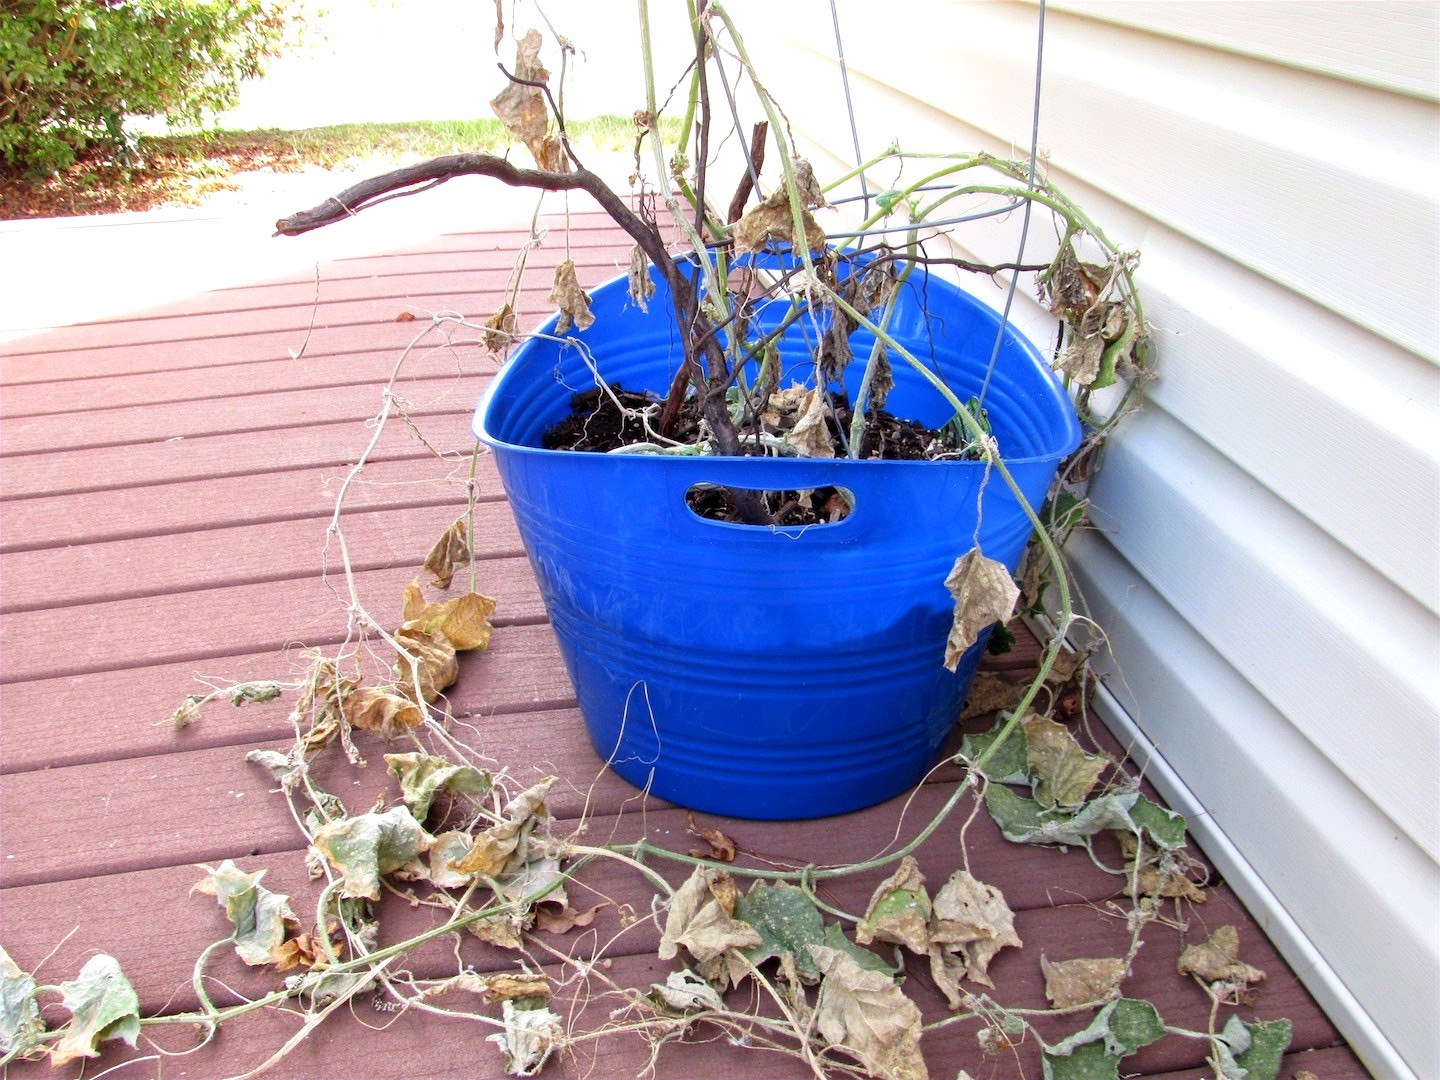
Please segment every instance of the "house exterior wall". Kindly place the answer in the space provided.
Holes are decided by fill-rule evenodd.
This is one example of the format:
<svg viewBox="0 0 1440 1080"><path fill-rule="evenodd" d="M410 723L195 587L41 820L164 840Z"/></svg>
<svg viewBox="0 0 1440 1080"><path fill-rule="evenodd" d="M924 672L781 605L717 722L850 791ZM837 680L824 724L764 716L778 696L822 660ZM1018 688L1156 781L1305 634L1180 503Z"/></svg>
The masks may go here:
<svg viewBox="0 0 1440 1080"><path fill-rule="evenodd" d="M1440 8L1430 3L1164 3L1055 0L1046 7L1040 149L1050 175L1125 247L1136 249L1160 366L1145 407L1113 440L1093 496L1098 527L1073 543L1077 583L1113 645L1101 713L1146 756L1169 798L1191 811L1193 831L1252 907L1266 913L1277 942L1376 1075L1440 1076L1440 833L1440 614L1440 106ZM863 147L1025 152L1030 140L1038 7L1030 3L912 0L887 6L835 0ZM840 86L830 5L820 0L780 4L735 0L754 60L821 172L855 162ZM1014 254L1014 226L955 235L969 253L994 261ZM1041 342L1054 339L1043 311L1025 298L1014 317Z"/></svg>

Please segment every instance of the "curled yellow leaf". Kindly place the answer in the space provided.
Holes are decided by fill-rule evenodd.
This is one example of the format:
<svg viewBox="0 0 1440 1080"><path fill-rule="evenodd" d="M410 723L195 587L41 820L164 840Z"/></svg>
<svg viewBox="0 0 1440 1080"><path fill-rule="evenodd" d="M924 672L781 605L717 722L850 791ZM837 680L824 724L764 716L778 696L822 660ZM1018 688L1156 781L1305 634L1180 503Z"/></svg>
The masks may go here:
<svg viewBox="0 0 1440 1080"><path fill-rule="evenodd" d="M496 608L496 602L493 598L472 592L438 603L426 603L417 581L412 583L405 589L403 605L404 630L417 630L423 634L443 636L455 651L463 651L487 648L492 630L489 618Z"/></svg>

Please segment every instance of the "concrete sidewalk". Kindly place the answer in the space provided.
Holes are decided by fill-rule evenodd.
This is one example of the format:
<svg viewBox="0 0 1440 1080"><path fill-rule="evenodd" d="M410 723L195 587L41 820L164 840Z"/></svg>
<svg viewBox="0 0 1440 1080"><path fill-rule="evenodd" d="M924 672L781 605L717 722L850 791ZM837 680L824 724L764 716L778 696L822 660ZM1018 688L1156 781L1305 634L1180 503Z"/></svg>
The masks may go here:
<svg viewBox="0 0 1440 1080"><path fill-rule="evenodd" d="M318 231L296 237L273 237L275 220L318 204L366 176L396 167L393 163L374 163L374 168L352 173L309 172L272 178L266 189L210 208L0 222L0 351L16 351L19 339L56 327L118 317L209 290L309 273L319 262L420 246L426 237L449 233L529 227L542 193L515 189L482 177L462 177L414 196L392 199ZM564 212L567 204L579 213L596 209L592 200L582 193L545 195L546 213ZM626 164L622 155L593 166L623 193Z"/></svg>

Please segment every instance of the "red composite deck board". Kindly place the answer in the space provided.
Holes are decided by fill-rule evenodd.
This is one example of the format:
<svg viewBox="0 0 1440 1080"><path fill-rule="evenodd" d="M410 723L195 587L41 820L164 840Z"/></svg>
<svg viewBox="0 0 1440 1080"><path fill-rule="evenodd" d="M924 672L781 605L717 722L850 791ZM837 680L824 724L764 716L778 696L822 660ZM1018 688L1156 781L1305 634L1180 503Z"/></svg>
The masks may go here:
<svg viewBox="0 0 1440 1080"><path fill-rule="evenodd" d="M193 957L228 930L212 900L186 897L202 863L233 857L312 913L315 899L289 813L245 751L286 744L288 703L212 707L184 732L166 721L199 673L216 678L294 677L304 648L343 640L346 598L319 579L327 523L338 484L370 438L370 420L399 351L425 324L394 317L451 307L481 321L498 307L523 229L429 237L413 250L340 260L322 266L318 309L312 275L215 291L134 316L57 330L6 345L0 433L3 667L0 672L1 941L24 968L48 958L42 982L70 977L95 950L117 956L149 1012L191 1009ZM604 773L589 743L492 465L482 460L476 536L478 587L500 600L491 650L465 658L449 695L458 737L509 766L518 780L557 775L550 804L564 834L585 816L587 842L640 837L685 849L687 816ZM472 343L418 351L398 386L439 459L394 419L351 495L344 521L362 602L376 614L395 613L430 543L463 507L471 408L495 363ZM1011 1007L1044 1007L1039 958L1116 955L1128 934L1107 903L1117 884L1081 854L1006 843L982 813L967 833L972 869L1005 890L1026 948L1003 952L991 967ZM1305 1067L1327 1080L1365 1075L1333 1029L1223 883L1188 914L1188 929L1149 935L1125 990L1154 1001L1169 1023L1203 1028L1210 1002L1173 971L1179 948L1225 923L1240 924L1244 958L1271 974L1246 1016L1292 1018L1296 1031L1283 1077ZM366 997L325 1023L267 1076L499 1077L503 1066L479 1024L430 1015L389 1016ZM579 957L608 941L609 967L596 969L586 996L562 988L556 1010L596 1025L621 1003L602 983L644 988L675 967L655 957L658 929L650 918L622 924L621 904L648 913L649 893L631 872L603 866L571 891L576 908L609 901L588 930L545 940ZM902 816L903 798L835 822L718 822L751 861L853 862L913 834L955 788L957 769L937 772ZM268 1058L296 1029L290 1016L264 1011L227 1026L213 1044L195 1055L127 1066L122 1076L205 1077L239 1074ZM773 1078L811 1075L792 1058L743 1050L700 1030L658 1056L659 1080L717 1074ZM995 1059L978 1054L974 1022L932 1031L923 1041L932 1077L968 1070L976 1079L1039 1075L1034 1045ZM625 1080L643 1071L651 1051L638 1036L583 1042L545 1075ZM629 241L594 215L577 217L568 249L587 285L628 261ZM1204 1044L1169 1038L1126 1060L1127 1073L1189 1077L1204 1068ZM566 246L557 227L529 258L522 301L533 322ZM210 991L220 1004L274 988L276 979L222 958ZM944 880L963 857L958 826L937 831L917 853L933 886ZM354 809L387 787L378 744L365 744L371 767L334 785ZM435 911L393 903L384 910L388 941L434 925ZM435 942L405 963L417 978L455 972L451 944ZM512 969L515 955L467 939L462 958L481 972ZM835 881L826 897L844 910L863 910L875 879ZM912 980L930 1022L946 1011L923 973ZM147 1053L112 1045L88 1074ZM1072 1016L1040 1023L1050 1039L1082 1026ZM1025 641L1000 669L1034 663L1034 642ZM167 1049L185 1049L186 1031L164 1029L158 1037ZM57 1075L42 1065L17 1065L13 1076Z"/></svg>

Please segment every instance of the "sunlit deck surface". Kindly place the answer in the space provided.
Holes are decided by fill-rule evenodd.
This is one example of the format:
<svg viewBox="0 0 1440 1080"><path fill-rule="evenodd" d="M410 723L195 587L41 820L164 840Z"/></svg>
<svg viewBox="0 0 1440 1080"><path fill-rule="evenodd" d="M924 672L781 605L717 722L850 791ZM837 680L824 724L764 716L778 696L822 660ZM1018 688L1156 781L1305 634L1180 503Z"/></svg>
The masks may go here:
<svg viewBox="0 0 1440 1080"><path fill-rule="evenodd" d="M20 966L52 984L71 978L94 952L113 954L136 986L145 1015L195 1009L192 967L199 952L230 931L213 899L189 894L204 862L268 868L267 887L290 894L302 922L313 926L317 888L306 875L304 841L269 776L244 760L250 749L288 747L290 698L236 709L219 702L183 731L168 721L181 699L208 679L297 678L306 647L333 648L347 636L347 598L327 529L340 483L370 441L382 391L401 352L438 310L484 320L500 306L527 225L431 236L407 248L330 261L315 272L209 291L130 315L55 329L3 344L3 848L0 940ZM608 774L589 744L526 558L491 462L479 459L478 588L499 599L492 647L463 657L449 701L457 733L524 782L557 775L550 805L565 836L585 813L587 842L648 838L683 851L695 846L685 810L650 801ZM425 442L397 418L387 425L347 498L343 526L362 604L398 623L401 594L434 541L464 506L472 408L497 363L460 328L449 347L437 331L407 361L394 388ZM1040 960L1121 955L1128 940L1120 878L1103 873L1083 853L1007 843L982 811L967 829L970 870L1005 892L1025 945L994 960L995 998L1012 1007L1045 1008ZM1225 924L1238 925L1243 959L1269 973L1242 1017L1292 1019L1294 1035L1281 1077L1306 1069L1323 1080L1367 1075L1225 884L1215 883L1204 904L1182 909L1183 928L1150 926L1124 993L1153 1001L1169 1025L1205 1031L1212 1003L1197 985L1175 973L1178 951ZM369 991L337 1011L265 1074L278 1077L501 1077L504 1065L485 1025L413 1010L397 1016ZM584 981L537 948L526 961L560 980L554 1006L576 1034L600 1026L620 1004L604 982L645 989L679 966L657 958L650 889L637 873L606 867L570 890L577 909L608 901L591 926L541 938L553 949L587 954L605 941L607 961ZM844 818L776 824L700 817L698 827L724 830L751 865L841 864L868 859L910 838L956 786L959 770L939 771L909 805L901 798ZM191 1028L149 1028L136 1051L112 1041L84 1075L139 1057L115 1076L238 1076L263 1063L299 1029L293 1014L267 1008L225 1025L211 1044L188 1056L154 1057L195 1044ZM811 1072L799 1058L745 1049L703 1023L660 1049L656 1077L801 1077ZM985 1057L974 1020L928 1032L922 1042L931 1077L1038 1078L1037 1042ZM638 1035L616 1034L557 1053L545 1076L629 1080L647 1069L652 1050ZM567 245L587 286L624 269L631 245L596 213L571 218ZM481 973L514 969L523 958L468 937L427 946L402 965L419 979L455 973L457 957ZM566 255L565 221L556 217L523 271L523 326L540 319L555 266ZM1125 1074L1205 1075L1206 1042L1169 1036L1125 1060ZM209 994L222 1006L278 987L282 975L244 969L227 948L210 964ZM933 891L961 864L960 814L918 853ZM362 736L365 776L336 789L356 813L387 789L382 745ZM384 941L413 935L442 916L388 896L381 909ZM827 886L823 894L840 909L860 912L883 872ZM908 981L929 1023L948 1011L923 969ZM1038 1026L1052 1041L1084 1026L1089 1014L1045 1019ZM15 1076L79 1075L77 1063L11 1065ZM990 666L1022 670L1037 654L1029 638ZM622 912L639 918L620 936ZM686 868L662 867L678 883Z"/></svg>

